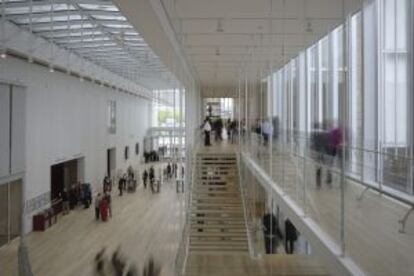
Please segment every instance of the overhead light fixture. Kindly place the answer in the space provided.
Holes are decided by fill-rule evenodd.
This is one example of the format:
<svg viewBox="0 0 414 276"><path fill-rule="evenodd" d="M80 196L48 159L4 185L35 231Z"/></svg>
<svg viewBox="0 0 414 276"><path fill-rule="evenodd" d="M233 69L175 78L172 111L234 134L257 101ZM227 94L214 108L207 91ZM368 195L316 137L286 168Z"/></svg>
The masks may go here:
<svg viewBox="0 0 414 276"><path fill-rule="evenodd" d="M2 59L6 59L7 58L7 54L5 49L3 49L0 55L0 56Z"/></svg>
<svg viewBox="0 0 414 276"><path fill-rule="evenodd" d="M224 30L222 24L222 20L220 19L218 19L217 23L217 27L216 31L220 33L224 32Z"/></svg>
<svg viewBox="0 0 414 276"><path fill-rule="evenodd" d="M216 51L215 54L216 56L220 56L221 55L220 50L220 48L218 47L216 47Z"/></svg>
<svg viewBox="0 0 414 276"><path fill-rule="evenodd" d="M80 82L84 82L84 79L81 75L80 78Z"/></svg>
<svg viewBox="0 0 414 276"><path fill-rule="evenodd" d="M49 67L49 72L52 73L54 72L54 69L53 64L50 64Z"/></svg>
<svg viewBox="0 0 414 276"><path fill-rule="evenodd" d="M31 56L28 57L28 62L31 63L35 62L34 61L33 57Z"/></svg>
<svg viewBox="0 0 414 276"><path fill-rule="evenodd" d="M311 21L307 21L307 26L306 24L305 32L310 33L314 32L313 31L313 29Z"/></svg>

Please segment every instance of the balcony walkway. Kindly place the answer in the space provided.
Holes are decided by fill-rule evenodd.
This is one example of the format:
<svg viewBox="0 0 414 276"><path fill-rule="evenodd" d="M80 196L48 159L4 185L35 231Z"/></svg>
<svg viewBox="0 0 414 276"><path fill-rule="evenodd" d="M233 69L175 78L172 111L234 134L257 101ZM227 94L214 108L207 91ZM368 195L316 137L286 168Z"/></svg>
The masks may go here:
<svg viewBox="0 0 414 276"><path fill-rule="evenodd" d="M406 226L405 233L399 233L400 227L399 221L407 211L409 207L393 199L372 190L368 190L361 200L357 200L364 189L363 185L347 180L345 191L345 238L346 254L366 273L370 275L414 275L414 216L409 217ZM325 183L326 173L322 178L322 187L318 189L315 183L315 164L307 161L306 171L303 171L303 160L288 154L273 150L272 165L270 169L269 154L270 150L262 148L254 151L249 155L268 175L272 174L272 179L280 186L285 193L303 209L307 209L307 215L314 220L325 233L329 235L336 244L340 245L340 179L339 175L334 176L331 188ZM303 186L306 182L306 197L304 199ZM307 181L302 181L304 175Z"/></svg>

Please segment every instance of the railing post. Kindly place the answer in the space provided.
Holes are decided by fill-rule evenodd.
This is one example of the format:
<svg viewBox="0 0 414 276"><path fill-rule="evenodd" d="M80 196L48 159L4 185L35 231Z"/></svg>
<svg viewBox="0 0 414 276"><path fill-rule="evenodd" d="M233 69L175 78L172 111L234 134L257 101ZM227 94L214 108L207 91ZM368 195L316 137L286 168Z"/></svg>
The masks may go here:
<svg viewBox="0 0 414 276"><path fill-rule="evenodd" d="M341 168L340 189L340 212L341 210L340 219L340 229L341 251L341 255L345 257L345 203L345 188L346 182L345 184L346 178L345 180L346 160L346 151L345 146L342 146L341 149L342 154L341 159Z"/></svg>
<svg viewBox="0 0 414 276"><path fill-rule="evenodd" d="M248 213L247 206L246 202L247 194L244 188L243 180L241 176L241 153L240 151L237 155L237 169L239 182L240 192L243 207L243 211L245 223L245 228L246 226L248 244L249 252L250 257L253 258L257 257L255 250L253 249L251 233L248 220Z"/></svg>
<svg viewBox="0 0 414 276"><path fill-rule="evenodd" d="M306 154L307 156L308 146L307 138L305 135L305 147L303 153L303 179L303 202L304 206L303 207L304 217L308 216L307 215L307 186L306 167L307 161Z"/></svg>

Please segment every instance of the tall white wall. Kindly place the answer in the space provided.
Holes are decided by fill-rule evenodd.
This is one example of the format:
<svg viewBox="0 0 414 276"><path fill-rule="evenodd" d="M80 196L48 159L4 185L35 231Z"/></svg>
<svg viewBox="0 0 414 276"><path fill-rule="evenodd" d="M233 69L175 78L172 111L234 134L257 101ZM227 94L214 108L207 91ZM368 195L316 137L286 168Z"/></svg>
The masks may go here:
<svg viewBox="0 0 414 276"><path fill-rule="evenodd" d="M149 126L150 118L150 101L119 92L86 81L81 83L79 79L58 72L50 73L47 68L9 57L5 60L0 60L0 81L18 83L26 88L26 135L25 139L26 149L25 175L26 187L25 197L27 201L49 193L51 188L50 179L51 165L76 158L85 157L84 181L92 184L95 189L100 189L102 180L106 172L106 152L108 148L117 147L116 166L125 170L130 164L136 167L142 154L143 138ZM108 103L111 99L116 101L116 134L109 134L107 129L108 111ZM32 214L47 206L50 202L45 205L38 206L38 210L32 210L27 216L27 226L30 231ZM124 160L124 147L129 145L129 161ZM135 145L138 141L140 145L140 156L135 156Z"/></svg>

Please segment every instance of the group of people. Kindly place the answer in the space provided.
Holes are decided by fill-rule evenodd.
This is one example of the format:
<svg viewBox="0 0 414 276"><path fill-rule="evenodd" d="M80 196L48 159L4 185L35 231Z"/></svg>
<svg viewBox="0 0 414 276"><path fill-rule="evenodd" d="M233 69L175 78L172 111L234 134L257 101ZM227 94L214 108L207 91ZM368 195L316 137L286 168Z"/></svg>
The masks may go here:
<svg viewBox="0 0 414 276"><path fill-rule="evenodd" d="M235 120L228 119L226 125L227 135L228 139L231 143L235 143L237 135L239 134L239 129L238 131L239 126L238 121L234 119Z"/></svg>
<svg viewBox="0 0 414 276"><path fill-rule="evenodd" d="M148 152L147 151L143 152L145 153L143 154L145 163L152 162L156 162L160 160L160 158L158 152L154 150Z"/></svg>
<svg viewBox="0 0 414 276"><path fill-rule="evenodd" d="M112 200L111 195L109 191L107 191L102 194L98 193L95 199L95 218L98 222L101 218L102 221L107 221L108 219L108 214L110 218L111 216L112 218Z"/></svg>
<svg viewBox="0 0 414 276"><path fill-rule="evenodd" d="M322 168L325 167L327 168L326 178L326 182L329 188L332 186L332 174L331 169L334 164L335 157L340 154L341 149L342 137L342 132L340 127L334 125L326 121L323 125L315 124L314 129L311 135L311 148L313 152L313 157L316 162L316 187L319 189L322 183Z"/></svg>
<svg viewBox="0 0 414 276"><path fill-rule="evenodd" d="M110 256L111 257L107 256L105 247L96 254L94 261L94 272L96 276L153 276L157 276L161 275L162 270L160 265L157 264L152 256L148 259L144 265L143 271L141 275L135 265L129 261L127 259L121 252L119 248L114 251Z"/></svg>
<svg viewBox="0 0 414 276"><path fill-rule="evenodd" d="M270 139L276 139L278 136L278 117L274 117L271 119L267 118L263 119L256 119L255 123L252 127L252 131L258 135L258 136L262 137L264 146L268 146L269 144Z"/></svg>
<svg viewBox="0 0 414 276"><path fill-rule="evenodd" d="M88 208L90 205L92 201L92 195L91 191L90 184L85 183L83 184L80 183L72 185L68 192L67 188L63 188L63 189L59 196L62 201L62 211L64 215L69 213L69 211L73 209L80 204L80 203L84 205L84 208Z"/></svg>
<svg viewBox="0 0 414 276"><path fill-rule="evenodd" d="M137 182L135 178L135 174L131 166L129 166L127 170L127 173L122 175L122 177L120 177L118 181L118 185L119 195L122 196L124 191L132 192L136 192Z"/></svg>
<svg viewBox="0 0 414 276"><path fill-rule="evenodd" d="M237 135L239 133L238 128L238 121L229 119L228 119L224 125L222 118L218 118L213 122L209 116L204 121L201 127L204 133L204 146L211 146L211 135L213 131L215 140L216 141L223 141L223 130L225 127L228 139L232 143L234 143Z"/></svg>
<svg viewBox="0 0 414 276"><path fill-rule="evenodd" d="M152 193L159 193L160 191L160 182L159 180L157 184L155 180L155 170L153 166L151 166L148 171L145 169L142 176L143 184L145 190L147 187L148 181L149 179L149 182Z"/></svg>
<svg viewBox="0 0 414 276"><path fill-rule="evenodd" d="M107 221L108 217L112 217L112 200L111 195L113 183L109 176L105 176L103 180L103 193L98 193L95 199L95 219L97 220L101 219L103 221ZM127 190L135 191L136 186L135 175L134 171L131 166L129 166L126 173L119 178L118 183L119 196L123 196L123 191L129 189Z"/></svg>
<svg viewBox="0 0 414 276"><path fill-rule="evenodd" d="M177 163L173 162L172 164L168 163L165 169L164 174L168 180L174 177L177 177L178 173L178 167Z"/></svg>
<svg viewBox="0 0 414 276"><path fill-rule="evenodd" d="M284 237L281 230L280 231L278 220L274 214L268 212L264 214L262 221L265 240L265 246L266 254L272 254L277 253L278 241L284 238L285 246L285 250L286 254L294 254L294 245L298 237L297 231L295 227L292 222L288 219L285 220L285 233Z"/></svg>

